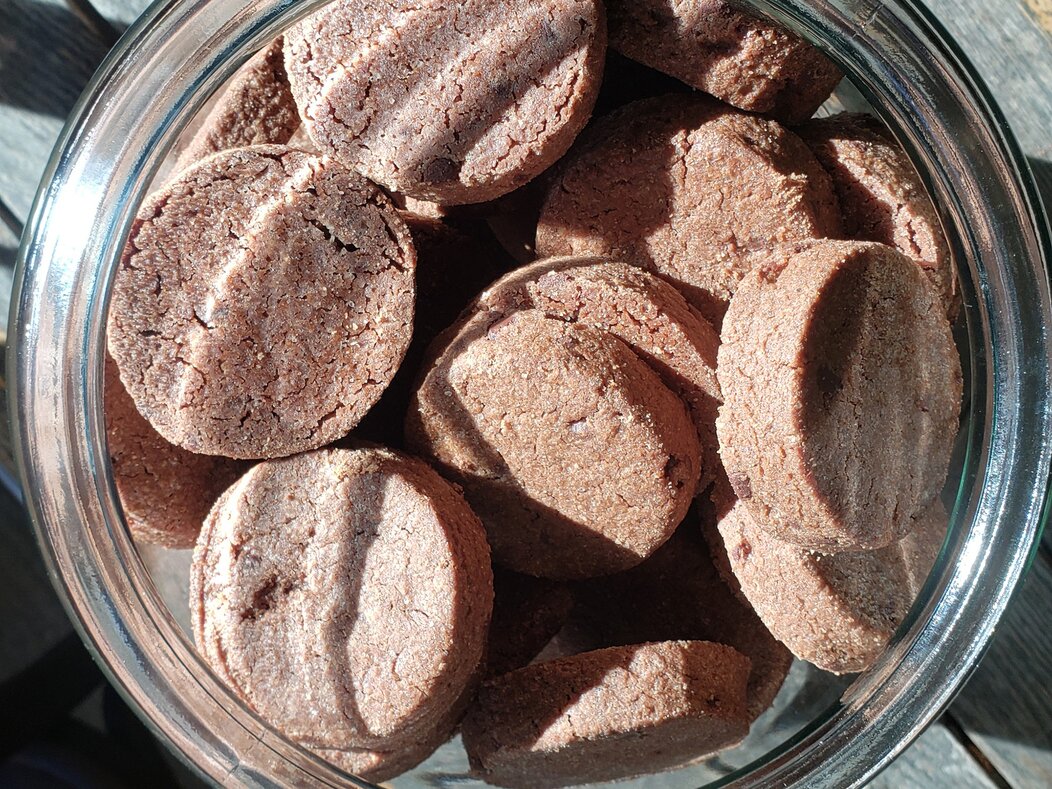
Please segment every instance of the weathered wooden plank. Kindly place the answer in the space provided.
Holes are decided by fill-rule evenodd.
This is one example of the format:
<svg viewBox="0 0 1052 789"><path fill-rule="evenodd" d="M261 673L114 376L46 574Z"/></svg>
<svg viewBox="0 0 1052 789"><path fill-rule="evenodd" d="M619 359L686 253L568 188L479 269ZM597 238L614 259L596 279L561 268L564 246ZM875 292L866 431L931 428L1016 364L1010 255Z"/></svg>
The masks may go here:
<svg viewBox="0 0 1052 789"><path fill-rule="evenodd" d="M989 652L949 712L995 767L1014 787L1052 787L1052 627L1052 568L1044 556L1039 556L1001 623Z"/></svg>
<svg viewBox="0 0 1052 789"><path fill-rule="evenodd" d="M1035 21L1043 30L1052 35L1052 0L1024 0L1024 1Z"/></svg>
<svg viewBox="0 0 1052 789"><path fill-rule="evenodd" d="M1034 16L1020 0L1003 0L999 2L980 2L976 0L928 0L927 4L972 62L997 99L1027 155L1052 161L1052 136L1048 132L1052 119L1052 94L1048 88L1052 79L1052 37L1038 26ZM1036 4L1047 5L1047 0L1030 0Z"/></svg>
<svg viewBox="0 0 1052 789"><path fill-rule="evenodd" d="M119 30L126 28L151 4L152 0L91 0L92 5L103 17Z"/></svg>
<svg viewBox="0 0 1052 789"><path fill-rule="evenodd" d="M14 262L19 240L14 227L5 220L6 207L0 202L0 351L6 346L6 332L13 275ZM7 395L6 372L4 368L4 357L0 354L0 484L14 494L17 489L15 476L10 426L6 417Z"/></svg>
<svg viewBox="0 0 1052 789"><path fill-rule="evenodd" d="M25 220L40 177L58 134L77 97L107 50L106 42L61 0L4 0L0 5L0 127L3 131L4 143L0 148L0 197L21 221Z"/></svg>
<svg viewBox="0 0 1052 789"><path fill-rule="evenodd" d="M48 579L27 517L20 503L5 490L0 489L0 578L4 578L4 592L0 596L0 682L24 670L71 632L71 627Z"/></svg>
<svg viewBox="0 0 1052 789"><path fill-rule="evenodd" d="M6 345L6 328L10 299L15 255L17 250L19 240L13 228L4 222L0 215L0 345Z"/></svg>
<svg viewBox="0 0 1052 789"><path fill-rule="evenodd" d="M902 789L906 787L923 787L932 789L996 789L996 784L992 781L968 752L941 723L936 723L929 728L909 749L870 784L873 789Z"/></svg>

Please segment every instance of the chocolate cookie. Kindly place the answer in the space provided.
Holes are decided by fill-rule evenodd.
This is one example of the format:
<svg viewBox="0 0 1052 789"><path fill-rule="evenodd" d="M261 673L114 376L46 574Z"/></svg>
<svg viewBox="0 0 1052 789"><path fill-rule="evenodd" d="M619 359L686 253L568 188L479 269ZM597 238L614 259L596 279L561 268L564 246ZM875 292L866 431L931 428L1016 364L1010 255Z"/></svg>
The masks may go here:
<svg viewBox="0 0 1052 789"><path fill-rule="evenodd" d="M708 322L689 306L677 289L640 268L599 258L572 258L541 261L510 273L483 292L477 300L477 308L504 311L533 307L549 316L599 329L620 339L659 374L665 384L686 402L698 434L701 451L701 472L699 490L711 481L719 464L715 428L716 411L721 400L715 371L719 338Z"/></svg>
<svg viewBox="0 0 1052 789"><path fill-rule="evenodd" d="M938 500L917 518L911 533L901 541L875 551L846 551L827 555L779 541L756 522L740 500L725 511L717 524L730 566L740 583L740 588L771 632L798 657L837 674L863 671L878 657L908 612L932 566L945 537L948 516Z"/></svg>
<svg viewBox="0 0 1052 789"><path fill-rule="evenodd" d="M839 234L839 213L830 179L804 143L776 122L743 113L701 97L671 95L628 104L593 126L568 157L546 200L537 230L537 253L543 257L599 255L622 260L650 270L677 285L692 304L718 328L727 303L739 281L756 263L757 255L781 243Z"/></svg>
<svg viewBox="0 0 1052 789"><path fill-rule="evenodd" d="M600 85L606 36L602 6L594 0L540 0L536 2L485 0L421 4L400 0L341 0L327 5L285 34L286 63L292 88L307 129L321 149L393 191L449 205L487 201L523 185L563 155L589 118Z"/></svg>
<svg viewBox="0 0 1052 789"><path fill-rule="evenodd" d="M909 158L885 126L873 116L846 113L809 122L797 130L832 178L842 212L845 235L850 238L884 243L896 248L918 263L935 285L952 321L959 310L960 298L950 252L934 206Z"/></svg>
<svg viewBox="0 0 1052 789"><path fill-rule="evenodd" d="M257 465L215 503L194 551L190 597L196 645L220 677L265 719L292 739L315 749L403 750L432 736L437 720L464 699L482 659L492 604L492 577L484 531L456 489L421 462L383 449L328 449Z"/></svg>
<svg viewBox="0 0 1052 789"><path fill-rule="evenodd" d="M456 224L403 211L398 212L408 228L417 255L416 276L416 308L412 339L399 370L377 403L355 429L356 436L388 445L401 445L403 424L412 393L425 366L427 350L438 334L453 323L478 292L501 276L513 263L489 234L481 222Z"/></svg>
<svg viewBox="0 0 1052 789"><path fill-rule="evenodd" d="M301 124L292 135L287 142L288 147L314 154L320 154L315 144Z"/></svg>
<svg viewBox="0 0 1052 789"><path fill-rule="evenodd" d="M312 749L314 753L346 773L359 779L373 783L379 783L393 779L423 762L435 750L422 745L412 749L388 752L363 750Z"/></svg>
<svg viewBox="0 0 1052 789"><path fill-rule="evenodd" d="M740 109L769 114L791 124L809 118L833 91L842 76L840 70L814 47L779 27L747 13L722 0L697 0L687 3L670 0L607 0L610 46L625 55L677 78Z"/></svg>
<svg viewBox="0 0 1052 789"><path fill-rule="evenodd" d="M886 245L866 242L825 241L815 244L781 264L752 272L741 282L725 319L717 371L724 400L717 423L721 457L735 492L771 536L804 547L827 551L880 548L901 539L911 529L912 519L929 505L943 485L957 428L962 392L961 365L940 298L915 262Z"/></svg>
<svg viewBox="0 0 1052 789"><path fill-rule="evenodd" d="M222 94L210 111L190 141L178 156L174 169L177 173L194 163L215 152L254 145L287 143L302 124L287 79L282 51L282 39L279 37L247 61L235 74L222 90Z"/></svg>
<svg viewBox="0 0 1052 789"><path fill-rule="evenodd" d="M485 682L461 729L473 770L489 783L512 787L555 787L619 779L667 769L739 742L748 731L745 696L750 661L729 647L698 641L677 641L610 648L535 664Z"/></svg>
<svg viewBox="0 0 1052 789"><path fill-rule="evenodd" d="M380 783L394 778L418 766L449 740L465 713L469 702L473 700L475 687L473 683L468 691L425 732L416 735L412 740L393 749L384 751L361 749L311 749L314 753L345 772L359 779L375 783Z"/></svg>
<svg viewBox="0 0 1052 789"><path fill-rule="evenodd" d="M109 318L109 347L136 406L166 440L194 452L240 458L278 457L321 446L346 434L373 405L398 368L409 342L413 320L415 255L407 228L380 189L333 161L278 146L261 146L219 153L188 169L148 200L140 211L115 279Z"/></svg>
<svg viewBox="0 0 1052 789"><path fill-rule="evenodd" d="M407 418L406 435L410 448L436 459L446 473L464 486L466 497L485 524L496 561L513 570L544 578L579 578L614 572L638 564L666 540L684 515L695 490L699 472L699 451L696 433L684 405L639 358L618 339L585 326L548 318L536 310L523 310L506 317L485 312L468 320L426 375L416 393Z"/></svg>
<svg viewBox="0 0 1052 789"><path fill-rule="evenodd" d="M792 655L770 633L748 604L735 596L719 576L697 523L715 521L711 506L693 508L691 515L670 539L643 563L625 572L574 584L575 606L558 641L561 650L575 652L636 643L678 640L701 640L727 644L752 661L747 690L747 711L750 722L771 706L791 667Z"/></svg>
<svg viewBox="0 0 1052 789"><path fill-rule="evenodd" d="M497 568L494 573L494 606L489 635L485 676L497 676L525 666L539 654L564 625L573 605L573 597L567 584L547 579L536 578Z"/></svg>
<svg viewBox="0 0 1052 789"><path fill-rule="evenodd" d="M104 404L107 440L114 482L129 530L137 541L173 548L191 548L212 505L245 469L245 464L225 458L193 454L166 442L138 412L120 380L116 364L107 356L104 373Z"/></svg>

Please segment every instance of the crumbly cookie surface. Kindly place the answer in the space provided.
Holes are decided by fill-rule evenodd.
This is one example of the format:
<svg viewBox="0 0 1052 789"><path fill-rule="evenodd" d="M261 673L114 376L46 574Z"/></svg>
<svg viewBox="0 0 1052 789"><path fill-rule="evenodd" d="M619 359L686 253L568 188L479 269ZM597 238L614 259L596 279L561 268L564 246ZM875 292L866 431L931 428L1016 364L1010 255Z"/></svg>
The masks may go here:
<svg viewBox="0 0 1052 789"><path fill-rule="evenodd" d="M677 766L693 758L739 741L748 731L745 699L749 660L729 647L700 641L675 641L609 648L529 666L483 683L478 699L463 723L463 740L474 770L490 783L512 787L554 787L624 778Z"/></svg>
<svg viewBox="0 0 1052 789"><path fill-rule="evenodd" d="M465 489L465 495L485 525L498 564L535 576L568 579L612 572L636 565L665 541L684 515L698 483L699 459L697 436L685 407L650 368L617 339L587 327L545 317L538 310L523 310L504 317L484 312L467 321L423 379L407 417L407 439L412 449L432 458Z"/></svg>
<svg viewBox="0 0 1052 789"><path fill-rule="evenodd" d="M827 555L779 541L758 525L740 501L732 505L720 518L718 525L727 559L743 593L770 631L798 657L834 674L863 671L879 656L911 607L938 554L946 534L947 514L938 500L916 519L911 531L902 541L874 551L845 551Z"/></svg>
<svg viewBox="0 0 1052 789"><path fill-rule="evenodd" d="M407 229L383 192L334 161L279 146L261 146L219 153L190 168L148 200L139 215L115 279L108 328L109 347L135 405L166 440L193 452L248 459L278 457L322 446L348 433L378 398L400 364L413 330L415 253Z"/></svg>
<svg viewBox="0 0 1052 789"><path fill-rule="evenodd" d="M949 248L934 206L909 158L885 126L871 116L846 113L826 118L812 120L797 130L831 177L842 212L845 236L852 239L880 242L894 247L917 262L936 286L952 322L960 308L960 298Z"/></svg>
<svg viewBox="0 0 1052 789"><path fill-rule="evenodd" d="M458 0L443 0L421 4L403 0L340 0L325 7L286 33L286 64L294 94L309 133L323 151L328 152L389 189L419 199L449 204L482 202L516 189L558 160L588 120L598 92L606 44L604 10L593 0Z"/></svg>
<svg viewBox="0 0 1052 789"><path fill-rule="evenodd" d="M422 462L382 449L328 449L258 464L217 502L203 528L193 557L190 598L195 641L216 672L263 717L295 741L314 748L393 751L434 735L435 722L463 700L482 660L492 604L492 577L483 529L458 492Z"/></svg>
<svg viewBox="0 0 1052 789"><path fill-rule="evenodd" d="M840 221L832 183L804 142L776 122L738 111L702 97L670 95L627 104L592 127L562 164L544 205L538 225L536 247L540 257L603 255L646 268L672 282L716 329L738 282L770 248L786 243L839 235Z"/></svg>
<svg viewBox="0 0 1052 789"><path fill-rule="evenodd" d="M104 404L107 438L114 482L129 529L136 540L182 550L193 546L211 506L246 468L245 464L226 458L194 454L166 442L139 413L121 382L115 363L107 356L104 373Z"/></svg>
<svg viewBox="0 0 1052 789"><path fill-rule="evenodd" d="M827 98L843 76L839 69L819 51L787 31L740 10L723 0L607 0L611 48L740 108L766 114L791 124L809 118Z"/></svg>
<svg viewBox="0 0 1052 789"><path fill-rule="evenodd" d="M962 381L960 362L940 298L917 264L894 249L876 243L824 241L788 258L788 262L751 273L740 285L725 319L718 359L718 375L724 400L717 423L721 456L732 486L756 521L781 540L817 550L873 549L886 546L906 536L916 516L935 499L945 480L961 405Z"/></svg>
<svg viewBox="0 0 1052 789"><path fill-rule="evenodd" d="M665 384L686 402L697 431L701 452L700 490L713 479L718 463L715 418L721 397L715 372L719 337L708 322L696 312L673 286L640 268L602 258L569 258L540 261L513 271L483 291L473 306L478 310L511 311L524 308L535 308L554 318L591 327L620 339L659 374Z"/></svg>
<svg viewBox="0 0 1052 789"><path fill-rule="evenodd" d="M301 126L301 122L285 71L281 37L279 37L247 61L229 81L217 101L180 154L173 169L177 173L207 156L220 151L254 145L289 143Z"/></svg>

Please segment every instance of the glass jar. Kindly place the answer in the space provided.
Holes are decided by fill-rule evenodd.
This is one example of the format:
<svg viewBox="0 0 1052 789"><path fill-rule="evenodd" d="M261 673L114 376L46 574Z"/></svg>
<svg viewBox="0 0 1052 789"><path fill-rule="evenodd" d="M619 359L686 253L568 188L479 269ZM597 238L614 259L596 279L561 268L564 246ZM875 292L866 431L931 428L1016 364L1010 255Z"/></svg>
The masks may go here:
<svg viewBox="0 0 1052 789"><path fill-rule="evenodd" d="M110 473L101 410L103 337L110 282L138 204L181 128L245 59L293 21L321 4L316 0L181 0L154 7L124 36L85 92L56 148L29 222L17 274L9 358L15 435L26 497L54 578L82 635L114 683L162 737L207 778L229 785L347 785L351 779L280 736L254 715L209 671L163 602L123 524ZM1047 504L1052 433L1049 287L1044 265L1050 251L1047 223L1027 166L994 102L937 22L914 0L752 0L755 8L814 41L834 58L903 143L936 201L959 271L965 309L959 339L970 396L963 415L959 476L949 537L925 589L892 643L872 668L835 692L835 700L792 721L792 735L749 764L731 763L723 770L696 774L727 786L842 786L863 783L903 750L946 705L974 668L1035 549ZM440 783L438 775L424 772L419 780Z"/></svg>

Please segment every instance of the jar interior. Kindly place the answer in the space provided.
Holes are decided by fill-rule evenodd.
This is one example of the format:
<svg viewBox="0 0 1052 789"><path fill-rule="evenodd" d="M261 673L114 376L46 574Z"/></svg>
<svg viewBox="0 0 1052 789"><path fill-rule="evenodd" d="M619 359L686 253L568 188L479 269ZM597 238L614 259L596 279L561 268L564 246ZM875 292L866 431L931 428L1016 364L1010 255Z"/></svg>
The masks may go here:
<svg viewBox="0 0 1052 789"><path fill-rule="evenodd" d="M717 784L742 776L790 746L797 739L829 720L840 708L856 677L833 675L797 659L773 705L754 722L747 738L739 745L705 761L675 771L620 782L616 785L632 789L655 786L683 788ZM960 427L942 497L948 511L952 513L958 501L967 502L970 487L965 471L969 467L968 450L971 441L981 439L982 417L976 418L971 398L973 357L980 345L972 340L967 321L976 319L966 305L953 329L961 359L965 386ZM153 590L181 634L186 649L193 651L188 593L192 551L167 549L149 545L137 545L138 554L153 585ZM396 787L486 786L482 781L471 778L467 758L458 736L444 745L422 764L389 783ZM816 114L820 117L846 111L878 114L852 82L846 78ZM933 581L929 581L898 633L905 633L932 593ZM158 171L153 183L157 186L170 175L174 151ZM187 126L182 139L186 139L212 105L210 100ZM941 556L932 573L932 579L942 574L946 556ZM957 248L951 227L946 227L951 249ZM961 522L956 515L951 518L951 529ZM317 758L299 750L306 762ZM209 671L201 661L199 671ZM970 293L965 285L966 303ZM232 704L241 704L231 697Z"/></svg>

